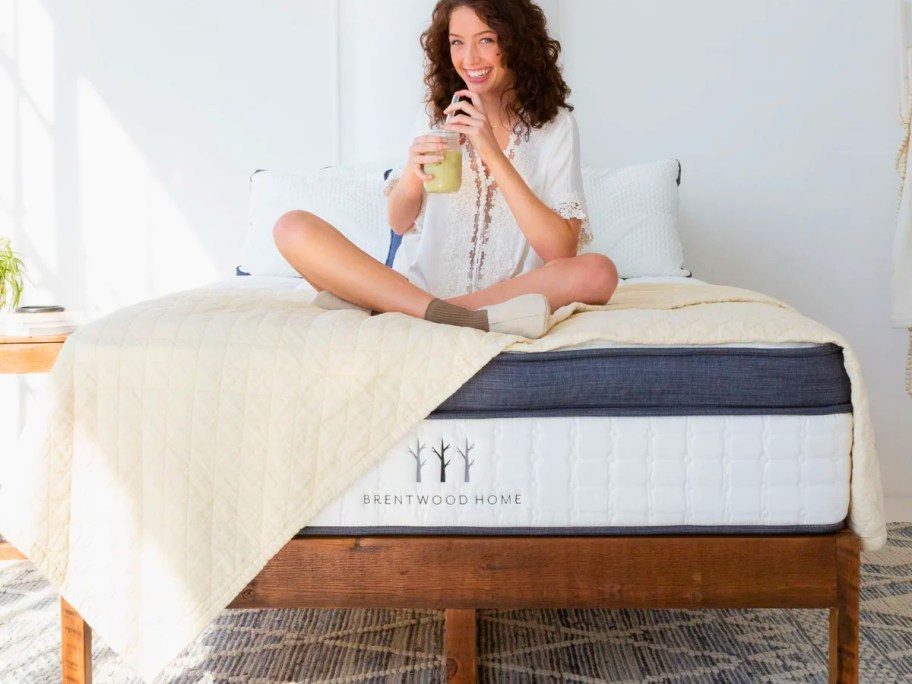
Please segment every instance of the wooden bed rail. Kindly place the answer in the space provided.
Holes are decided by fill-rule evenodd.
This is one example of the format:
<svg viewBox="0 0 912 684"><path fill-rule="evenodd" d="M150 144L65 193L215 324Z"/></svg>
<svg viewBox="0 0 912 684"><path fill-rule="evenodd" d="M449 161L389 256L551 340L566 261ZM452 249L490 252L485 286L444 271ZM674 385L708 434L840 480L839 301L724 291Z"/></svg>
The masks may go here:
<svg viewBox="0 0 912 684"><path fill-rule="evenodd" d="M860 540L849 531L826 535L734 536L540 537L297 537L288 543L228 607L237 608L445 608L445 643L447 682L476 682L476 608L830 608L829 684L858 684ZM91 632L72 607L63 602L66 625L63 631L64 682L71 684L91 683Z"/></svg>
<svg viewBox="0 0 912 684"><path fill-rule="evenodd" d="M647 608L830 607L837 601L833 537L713 537L636 536L632 537L418 537L296 538L284 547L229 606L240 608L269 607L504 608L565 608L588 607Z"/></svg>

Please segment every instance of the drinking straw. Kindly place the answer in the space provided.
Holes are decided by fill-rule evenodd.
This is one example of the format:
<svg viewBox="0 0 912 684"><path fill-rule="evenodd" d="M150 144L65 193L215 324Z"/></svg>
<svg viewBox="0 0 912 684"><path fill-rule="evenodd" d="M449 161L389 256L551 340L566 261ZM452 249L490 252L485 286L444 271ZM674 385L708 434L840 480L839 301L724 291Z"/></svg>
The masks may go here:
<svg viewBox="0 0 912 684"><path fill-rule="evenodd" d="M450 105L451 106L459 101L459 95L455 93L452 97ZM445 120L445 125L448 125L455 113L451 111L447 116Z"/></svg>

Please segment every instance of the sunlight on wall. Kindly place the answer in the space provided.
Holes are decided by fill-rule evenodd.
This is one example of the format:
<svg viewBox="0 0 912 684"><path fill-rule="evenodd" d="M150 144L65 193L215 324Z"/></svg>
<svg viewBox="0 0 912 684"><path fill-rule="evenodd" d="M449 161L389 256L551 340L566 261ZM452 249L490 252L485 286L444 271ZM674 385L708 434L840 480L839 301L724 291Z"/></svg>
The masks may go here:
<svg viewBox="0 0 912 684"><path fill-rule="evenodd" d="M55 303L86 311L91 318L137 301L216 280L217 271L186 219L136 143L87 76L73 77L80 65L72 51L64 51L54 21L53 6L38 0L0 0L0 235L10 237L27 264L28 278L22 304ZM0 378L0 403L7 408L0 416L0 432L16 434L22 427L24 412L43 376ZM57 62L68 59L66 68Z"/></svg>
<svg viewBox="0 0 912 684"><path fill-rule="evenodd" d="M0 235L12 238L16 250L25 255L30 281L40 283L49 272L53 273L57 252L54 180L53 118L54 114L54 34L51 18L37 0L7 0L0 3ZM42 375L18 376L9 375L0 379L0 401L5 409L0 414L0 434L16 435L22 427L25 406L33 401L44 380ZM27 293L40 295L39 289L27 282ZM49 259L31 258L40 253L45 254Z"/></svg>
<svg viewBox="0 0 912 684"><path fill-rule="evenodd" d="M122 306L215 279L217 271L212 261L193 234L192 228L151 169L147 160L92 84L81 76L76 82L76 126L77 134L80 219L86 260L86 307L95 312L106 312Z"/></svg>
<svg viewBox="0 0 912 684"><path fill-rule="evenodd" d="M14 6L12 0L4 0L0 5L0 55L6 58L11 58L14 50L14 34L13 30L14 16Z"/></svg>
<svg viewBox="0 0 912 684"><path fill-rule="evenodd" d="M13 233L13 222L15 154L15 132L14 107L15 97L13 80L11 71L5 68L0 68L0 235L11 237Z"/></svg>
<svg viewBox="0 0 912 684"><path fill-rule="evenodd" d="M19 134L19 167L22 209L17 241L28 255L29 276L38 289L30 288L37 298L31 301L52 301L56 298L47 290L60 291L57 275L59 258L55 195L54 108L54 29L50 16L37 0L17 0L17 63L21 87L18 100Z"/></svg>
<svg viewBox="0 0 912 684"><path fill-rule="evenodd" d="M14 19L12 2L0 2L0 235L10 237L13 233L14 154L15 133L13 111L15 99L12 68L14 49L15 51L13 23Z"/></svg>
<svg viewBox="0 0 912 684"><path fill-rule="evenodd" d="M53 119L54 109L54 28L50 17L44 7L36 0L17 0L18 18L17 50L19 73L24 88L38 116L50 123Z"/></svg>
<svg viewBox="0 0 912 684"><path fill-rule="evenodd" d="M22 211L18 233L18 247L27 256L28 275L39 289L56 288L59 256L55 204L55 164L53 131L46 121L41 118L28 99L20 99L18 112L20 124L19 133L20 146L19 165Z"/></svg>
<svg viewBox="0 0 912 684"><path fill-rule="evenodd" d="M37 0L16 0L7 3L2 18L3 48L8 59L0 84L0 124L4 141L8 141L0 184L0 202L4 210L3 233L13 238L15 247L25 255L32 283L52 284L57 268L57 236L56 231L53 122L54 110L54 30L50 17Z"/></svg>

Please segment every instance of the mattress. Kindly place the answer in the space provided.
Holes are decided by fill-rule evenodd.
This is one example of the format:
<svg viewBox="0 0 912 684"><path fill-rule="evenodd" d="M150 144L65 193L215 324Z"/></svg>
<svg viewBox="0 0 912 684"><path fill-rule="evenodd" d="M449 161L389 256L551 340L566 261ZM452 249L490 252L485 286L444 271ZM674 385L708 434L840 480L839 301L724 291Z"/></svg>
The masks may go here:
<svg viewBox="0 0 912 684"><path fill-rule="evenodd" d="M300 534L597 534L830 532L841 527L848 512L852 423L849 382L838 345L783 344L672 347L593 345L535 354L505 353L498 356L386 454L385 458L323 509ZM264 279L238 278L228 286L262 285ZM292 279L270 279L270 286L303 286ZM662 278L688 285L694 279Z"/></svg>
<svg viewBox="0 0 912 684"><path fill-rule="evenodd" d="M537 530L555 534L586 528L589 533L665 531L678 527L708 531L794 531L828 531L840 528L848 508L852 418L847 413L827 415L501 418L487 419L425 420L415 432L392 449L386 458L319 513L305 533L325 533L347 527L347 532L402 533L412 531L458 533L529 533Z"/></svg>

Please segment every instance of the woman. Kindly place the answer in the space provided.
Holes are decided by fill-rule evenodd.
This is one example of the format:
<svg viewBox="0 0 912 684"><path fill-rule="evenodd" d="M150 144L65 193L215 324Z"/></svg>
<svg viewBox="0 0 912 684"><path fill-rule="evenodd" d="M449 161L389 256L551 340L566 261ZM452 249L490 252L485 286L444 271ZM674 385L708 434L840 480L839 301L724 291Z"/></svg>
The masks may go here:
<svg viewBox="0 0 912 684"><path fill-rule="evenodd" d="M379 312L401 312L436 322L535 337L545 334L551 311L572 302L606 304L617 286L617 271L609 258L596 254L577 255L579 245L589 237L582 188L577 130L567 99L570 92L558 68L559 43L548 36L544 12L530 0L440 0L434 8L431 25L420 39L426 54L429 122L462 135L463 184L454 194L427 194L422 182L431 178L422 165L442 161L443 144L439 136L417 135L409 148L407 165L393 174L387 188L389 225L403 239L391 268L372 259L321 218L300 210L283 214L274 227L275 242L283 255L320 293L314 302L326 308L363 307ZM451 105L454 92L464 99Z"/></svg>

